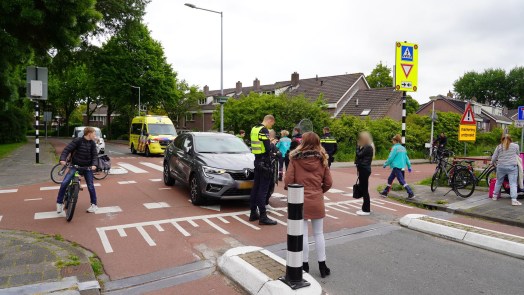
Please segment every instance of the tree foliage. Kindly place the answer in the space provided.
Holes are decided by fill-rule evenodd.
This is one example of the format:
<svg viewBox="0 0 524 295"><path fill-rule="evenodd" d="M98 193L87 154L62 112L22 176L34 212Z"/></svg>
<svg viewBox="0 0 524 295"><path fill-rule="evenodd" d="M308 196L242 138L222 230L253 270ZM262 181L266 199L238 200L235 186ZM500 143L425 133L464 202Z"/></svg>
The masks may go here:
<svg viewBox="0 0 524 295"><path fill-rule="evenodd" d="M454 82L454 90L457 94L458 98L465 100L475 97L478 102L485 103L491 105L506 106L510 108L520 105L524 102L524 67L516 67L508 73L502 69L487 69L481 73L473 71L468 72Z"/></svg>
<svg viewBox="0 0 524 295"><path fill-rule="evenodd" d="M406 98L406 115L415 114L418 109L419 109L420 105L417 101L410 96L408 95Z"/></svg>
<svg viewBox="0 0 524 295"><path fill-rule="evenodd" d="M370 75L366 76L366 79L370 87L372 88L391 87L393 84L393 79L391 75L391 69L389 68L385 65L380 62L372 71Z"/></svg>
<svg viewBox="0 0 524 295"><path fill-rule="evenodd" d="M284 129L290 131L303 119L311 119L315 132L321 134L322 127L329 126L330 120L329 115L325 110L325 102L320 99L314 102L312 102L302 96L294 97L289 97L284 94L279 95L269 94L263 94L251 92L247 96L243 96L238 99L229 99L224 105L224 129L238 133L241 129L248 131L255 125L261 123L265 115L271 114L275 117L276 121L273 129L278 132ZM220 111L218 107L213 114L215 128L219 130L220 120Z"/></svg>

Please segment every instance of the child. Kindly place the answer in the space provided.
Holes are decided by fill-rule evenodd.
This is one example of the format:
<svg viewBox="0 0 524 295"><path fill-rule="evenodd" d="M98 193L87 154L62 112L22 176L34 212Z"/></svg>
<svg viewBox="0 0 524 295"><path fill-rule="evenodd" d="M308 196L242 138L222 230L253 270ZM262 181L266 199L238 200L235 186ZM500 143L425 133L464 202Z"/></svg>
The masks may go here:
<svg viewBox="0 0 524 295"><path fill-rule="evenodd" d="M408 194L408 199L413 199L414 195L413 191L405 181L402 173L402 169L407 165L408 166L408 170L411 174L411 164L409 158L408 158L406 149L401 144L401 136L397 133L392 139L393 146L386 162L384 163L383 168L389 165L392 170L390 175L388 178L388 182L387 186L381 193L382 197L386 198L391 188L391 186L395 178L397 178L400 184L407 190Z"/></svg>

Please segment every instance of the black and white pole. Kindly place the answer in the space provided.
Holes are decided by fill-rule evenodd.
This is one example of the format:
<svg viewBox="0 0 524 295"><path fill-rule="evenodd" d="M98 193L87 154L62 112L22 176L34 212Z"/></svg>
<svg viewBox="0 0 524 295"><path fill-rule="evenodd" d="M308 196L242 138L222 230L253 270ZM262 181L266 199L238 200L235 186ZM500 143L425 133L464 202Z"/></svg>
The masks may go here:
<svg viewBox="0 0 524 295"><path fill-rule="evenodd" d="M35 99L35 129L36 127L35 134L35 142L36 160L37 165L39 162L39 104L38 99Z"/></svg>
<svg viewBox="0 0 524 295"><path fill-rule="evenodd" d="M290 184L288 187L288 199L287 244L286 267L286 273L285 277L278 278L294 290L305 287L310 286L310 283L303 279L302 275L303 257L303 216L304 194L304 189L303 185L297 184Z"/></svg>
<svg viewBox="0 0 524 295"><path fill-rule="evenodd" d="M401 137L402 135L401 142L402 146L405 147L405 142L406 142L405 138L406 134L406 104L407 96L406 91L403 91L402 100L402 132ZM405 172L405 169L402 169L402 173L404 176Z"/></svg>

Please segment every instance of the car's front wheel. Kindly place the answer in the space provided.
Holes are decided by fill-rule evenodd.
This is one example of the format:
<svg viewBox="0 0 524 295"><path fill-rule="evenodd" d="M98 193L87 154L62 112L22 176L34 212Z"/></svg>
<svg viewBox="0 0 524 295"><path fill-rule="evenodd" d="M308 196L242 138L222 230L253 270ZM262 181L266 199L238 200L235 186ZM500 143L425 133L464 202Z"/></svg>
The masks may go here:
<svg viewBox="0 0 524 295"><path fill-rule="evenodd" d="M190 195L191 201L193 205L202 205L204 202L204 198L201 193L200 188L199 182L197 176L193 175L190 180Z"/></svg>
<svg viewBox="0 0 524 295"><path fill-rule="evenodd" d="M164 162L163 172L163 176L164 184L168 186L172 186L175 184L175 180L170 174L169 169L169 165L167 161Z"/></svg>

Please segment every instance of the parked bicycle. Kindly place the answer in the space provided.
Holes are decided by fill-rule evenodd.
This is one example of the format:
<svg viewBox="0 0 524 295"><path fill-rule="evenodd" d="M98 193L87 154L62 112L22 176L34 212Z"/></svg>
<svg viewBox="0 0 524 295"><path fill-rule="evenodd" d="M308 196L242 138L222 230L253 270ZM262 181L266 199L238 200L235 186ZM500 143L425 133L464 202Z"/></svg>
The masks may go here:
<svg viewBox="0 0 524 295"><path fill-rule="evenodd" d="M99 165L97 165L97 170L93 171L93 175L95 179L100 180L105 179L109 173L110 167L110 161L107 155L99 155L98 158ZM52 181L58 184L62 183L63 180L69 171L71 166L69 158L65 165L62 165L59 163L54 166L51 171L50 174ZM103 164L109 162L109 165Z"/></svg>
<svg viewBox="0 0 524 295"><path fill-rule="evenodd" d="M454 154L450 151L444 150L438 158L438 164L432 177L431 186L432 193L436 190L438 186L447 184L458 196L466 198L472 195L475 189L476 181L474 174L468 167L462 164L462 162L454 162L450 163L448 157Z"/></svg>
<svg viewBox="0 0 524 295"><path fill-rule="evenodd" d="M490 181L493 178L497 179L496 178L496 169L495 165L491 164L491 157L493 153L492 151L485 151L484 153L490 155L489 164L483 169L481 173L477 176L473 173L475 178L475 182L478 187L481 183L481 181L485 180L486 186L487 187L489 187ZM474 172L474 169L473 164L474 160L464 160L463 163L466 163L466 168L467 166L470 171Z"/></svg>
<svg viewBox="0 0 524 295"><path fill-rule="evenodd" d="M64 200L64 210L66 210L66 219L69 223L72 220L75 210L78 199L79 190L83 190L80 184L80 175L81 175L80 171L84 171L92 169L89 167L82 167L75 165L73 166L76 170L75 173L68 186L65 193Z"/></svg>

